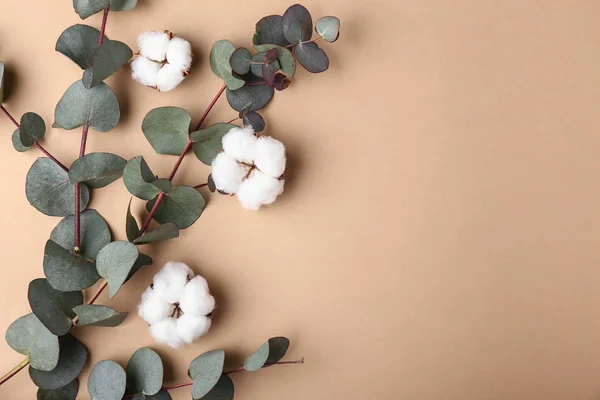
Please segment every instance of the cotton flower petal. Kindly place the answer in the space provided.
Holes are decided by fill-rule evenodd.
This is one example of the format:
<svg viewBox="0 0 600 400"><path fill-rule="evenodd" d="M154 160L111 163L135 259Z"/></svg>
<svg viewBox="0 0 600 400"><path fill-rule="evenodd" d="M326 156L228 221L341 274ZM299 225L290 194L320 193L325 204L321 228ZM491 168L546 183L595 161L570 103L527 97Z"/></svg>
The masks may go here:
<svg viewBox="0 0 600 400"><path fill-rule="evenodd" d="M182 70L187 71L191 68L192 61L191 44L183 38L175 37L170 41L166 55L166 58L169 64L178 67Z"/></svg>
<svg viewBox="0 0 600 400"><path fill-rule="evenodd" d="M236 193L242 181L246 176L250 168L242 164L226 153L222 152L217 155L212 164L212 178L215 184L216 188L227 193L235 194Z"/></svg>
<svg viewBox="0 0 600 400"><path fill-rule="evenodd" d="M168 33L156 31L142 33L138 38L138 47L141 55L154 61L161 62L165 60L170 41L170 37Z"/></svg>
<svg viewBox="0 0 600 400"><path fill-rule="evenodd" d="M174 309L174 305L164 300L159 296L156 293L152 288L147 288L145 292L142 295L142 300L138 307L138 314L149 324L154 324L172 315Z"/></svg>
<svg viewBox="0 0 600 400"><path fill-rule="evenodd" d="M286 161L285 147L280 141L268 136L263 136L257 139L255 147L255 156L254 163L260 171L277 178L281 176L285 171Z"/></svg>
<svg viewBox="0 0 600 400"><path fill-rule="evenodd" d="M157 77L157 87L159 91L163 92L167 92L177 87L185 78L183 71L180 67L169 64L165 64L159 71Z"/></svg>
<svg viewBox="0 0 600 400"><path fill-rule="evenodd" d="M147 86L153 87L157 87L158 77L158 73L160 69L160 64L152 61L147 58L143 57L137 57L131 62L132 78L135 80Z"/></svg>
<svg viewBox="0 0 600 400"><path fill-rule="evenodd" d="M185 343L190 344L208 332L211 326L211 319L205 316L196 316L188 314L185 314L177 319L177 333L180 339Z"/></svg>
<svg viewBox="0 0 600 400"><path fill-rule="evenodd" d="M184 344L183 339L179 336L177 326L177 318L170 317L166 319L155 324L150 326L150 330L151 334L155 339L159 343L166 344L173 348L177 348Z"/></svg>
<svg viewBox="0 0 600 400"><path fill-rule="evenodd" d="M157 295L164 300L170 303L178 303L182 292L188 280L194 276L193 272L185 263L179 262L168 262L155 276L153 282L153 288Z"/></svg>
<svg viewBox="0 0 600 400"><path fill-rule="evenodd" d="M215 299L209 292L208 285L205 279L201 276L196 276L186 284L181 295L179 304L182 311L187 315L205 316L211 313L215 306Z"/></svg>
<svg viewBox="0 0 600 400"><path fill-rule="evenodd" d="M227 134L223 136L222 143L224 152L239 161L242 161L251 164L255 157L255 146L257 142L257 138L254 135L254 131L252 127L247 127L243 128L232 128Z"/></svg>
<svg viewBox="0 0 600 400"><path fill-rule="evenodd" d="M263 205L272 204L281 193L283 193L284 185L284 180L280 180L255 169L249 178L242 182L237 192L237 196L240 203L244 208L251 210L257 210Z"/></svg>

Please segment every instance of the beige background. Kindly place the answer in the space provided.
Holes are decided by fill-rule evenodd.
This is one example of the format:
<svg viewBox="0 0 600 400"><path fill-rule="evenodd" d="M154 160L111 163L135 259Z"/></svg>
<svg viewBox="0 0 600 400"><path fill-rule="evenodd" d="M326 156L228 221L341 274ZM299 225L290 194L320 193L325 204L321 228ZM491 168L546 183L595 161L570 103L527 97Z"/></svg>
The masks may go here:
<svg viewBox="0 0 600 400"><path fill-rule="evenodd" d="M342 34L338 43L324 45L331 58L331 70L316 77L301 70L288 91L279 94L264 113L269 133L285 142L289 151L289 177L284 196L271 208L248 213L234 199L208 194L209 205L199 222L176 240L147 249L156 264L138 275L112 302L103 294L99 302L133 314L117 329L89 328L75 332L91 351L89 367L101 359L113 359L124 364L134 350L148 344L162 355L167 366L166 383L184 382L189 361L206 350L221 348L231 351L227 366L234 367L269 336L285 335L293 339L288 359L306 357L305 365L276 367L254 374L235 374L237 399L545 399L600 399L600 254L599 128L600 77L600 5L598 1L507 0L419 0L331 1L305 0L314 17L334 14L342 19ZM140 131L141 119L156 106L175 105L188 109L196 120L221 84L208 68L207 57L212 42L224 38L249 47L255 22L264 15L283 12L291 2L266 0L242 1L142 0L135 12L110 14L107 34L134 47L138 32L166 28L191 40L199 61L188 80L173 93L158 94L131 81L126 70L109 79L121 102L124 116L119 128L107 134L92 133L88 151L112 151L126 158L143 154L156 173L167 174L176 159L155 154ZM54 50L55 41L64 28L80 21L67 1L1 0L0 57L14 73L13 93L5 106L16 115L36 110L51 125L54 107L68 85L80 76L79 68ZM39 153L17 154L10 145L11 124L2 116L0 150L3 168L1 211L0 332L28 309L26 291L29 281L41 275L44 242L59 219L41 215L27 203L23 190L26 172ZM176 351L154 344L135 310L140 294L158 267L172 259L184 260L208 278L220 305L213 329L205 339ZM108 220L117 239L124 239L124 221L129 195L121 182L96 192L92 205ZM81 132L50 129L45 146L64 162L73 161ZM24 371L0 388L1 399L31 400L36 390ZM204 183L208 170L190 155L176 179L177 184ZM8 370L23 358L0 342L0 369ZM209 118L210 123L232 119L233 112L222 99ZM175 400L189 399L189 388L171 392ZM143 203L134 200L134 211L141 216ZM98 27L100 15L85 21ZM79 398L88 398L84 384Z"/></svg>

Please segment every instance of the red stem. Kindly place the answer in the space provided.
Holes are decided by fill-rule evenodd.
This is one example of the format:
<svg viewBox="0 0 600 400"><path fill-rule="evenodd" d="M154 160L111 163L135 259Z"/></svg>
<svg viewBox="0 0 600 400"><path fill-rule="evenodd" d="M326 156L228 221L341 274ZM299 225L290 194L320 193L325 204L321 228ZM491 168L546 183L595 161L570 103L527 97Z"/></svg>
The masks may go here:
<svg viewBox="0 0 600 400"><path fill-rule="evenodd" d="M18 129L20 126L19 124L13 117L6 109L1 103L0 106L0 107L5 114L13 123Z"/></svg>
<svg viewBox="0 0 600 400"><path fill-rule="evenodd" d="M110 10L110 6L104 9L104 10L102 22L101 27L100 34L98 42L98 47L102 44L104 39L107 22L108 14Z"/></svg>

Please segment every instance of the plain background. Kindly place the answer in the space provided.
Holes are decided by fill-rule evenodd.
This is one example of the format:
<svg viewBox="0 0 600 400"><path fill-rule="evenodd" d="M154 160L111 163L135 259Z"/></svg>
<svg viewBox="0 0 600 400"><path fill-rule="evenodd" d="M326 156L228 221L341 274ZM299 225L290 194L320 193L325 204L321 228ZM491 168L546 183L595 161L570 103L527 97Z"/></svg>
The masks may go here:
<svg viewBox="0 0 600 400"><path fill-rule="evenodd" d="M210 349L224 348L228 353L227 367L235 367L270 336L285 335L293 341L287 359L306 358L306 364L235 375L236 399L416 399L421 400L546 399L591 400L600 398L600 189L600 134L600 2L591 0L392 0L304 1L315 18L336 14L343 21L340 41L322 46L331 57L331 70L316 76L300 70L287 92L279 93L264 113L268 132L288 145L289 159L286 192L274 206L252 213L241 208L236 199L207 193L209 204L200 220L176 240L146 248L155 264L139 274L110 302L104 292L98 302L132 314L121 327L77 329L76 334L91 351L79 398L88 399L85 381L93 363L110 358L124 365L135 349L147 344L158 351L166 363L166 383L184 383L190 359ZM176 157L156 155L141 133L141 120L150 109L170 104L188 109L196 121L221 84L209 69L207 59L213 41L225 38L249 48L256 21L265 15L284 12L291 2L267 0L241 1L141 0L135 12L110 14L107 35L135 47L136 36L143 31L169 29L191 41L198 60L189 78L172 93L157 93L132 81L126 68L108 81L122 103L123 119L114 132L90 134L88 150L116 152L127 159L143 154L155 172L165 177ZM81 22L68 1L1 0L0 57L10 71L12 94L5 105L17 118L26 111L37 111L51 126L55 105L67 87L82 74L76 65L53 50L57 38L66 27ZM58 219L42 215L28 204L24 192L25 175L39 152L15 153L9 140L14 127L2 115L0 153L2 161L1 228L0 331L29 310L25 291L30 280L42 276L43 247ZM136 310L140 295L159 266L172 259L185 261L207 278L220 305L210 334L193 345L176 350L154 344ZM92 204L108 221L116 239L124 239L124 224L129 195L121 181L95 192ZM61 160L70 164L78 152L80 132L49 129L44 145ZM0 388L2 399L31 400L36 392L25 371ZM174 182L193 185L205 182L208 169L189 154ZM0 342L0 370L7 371L24 358ZM227 121L236 115L222 98L207 122ZM189 388L171 392L175 400L189 399ZM132 208L139 219L143 214L143 202L134 199ZM99 27L100 14L84 22Z"/></svg>

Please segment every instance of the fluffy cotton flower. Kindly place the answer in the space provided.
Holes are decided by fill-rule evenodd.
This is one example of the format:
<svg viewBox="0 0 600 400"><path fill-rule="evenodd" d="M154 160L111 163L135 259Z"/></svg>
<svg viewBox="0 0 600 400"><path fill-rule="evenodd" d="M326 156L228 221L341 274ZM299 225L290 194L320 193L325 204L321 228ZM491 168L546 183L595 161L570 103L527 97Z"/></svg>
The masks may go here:
<svg viewBox="0 0 600 400"><path fill-rule="evenodd" d="M222 143L224 152L240 162L252 163L255 158L255 148L257 141L252 126L241 128L232 128L227 134L223 136Z"/></svg>
<svg viewBox="0 0 600 400"><path fill-rule="evenodd" d="M199 316L205 316L211 313L215 306L215 298L209 293L207 281L201 276L196 276L186 284L180 298L179 305L182 311L187 315L187 314Z"/></svg>
<svg viewBox="0 0 600 400"><path fill-rule="evenodd" d="M142 301L138 307L138 314L150 324L153 324L163 320L173 314L174 309L174 305L166 301L156 294L158 293L151 288L147 288L145 292L142 295Z"/></svg>
<svg viewBox="0 0 600 400"><path fill-rule="evenodd" d="M255 151L255 156L254 163L259 170L273 177L279 177L284 173L286 164L285 146L280 141L268 136L263 136L257 139L254 151Z"/></svg>
<svg viewBox="0 0 600 400"><path fill-rule="evenodd" d="M171 35L167 32L152 31L143 33L139 36L137 41L140 55L153 61L160 62L165 61L171 39Z"/></svg>
<svg viewBox="0 0 600 400"><path fill-rule="evenodd" d="M272 204L281 193L283 193L284 185L284 181L266 174L255 169L251 174L249 178L242 182L237 192L237 196L240 203L244 208L251 210L257 210L263 205L267 205Z"/></svg>
<svg viewBox="0 0 600 400"><path fill-rule="evenodd" d="M160 69L160 64L152 61L147 58L143 57L137 57L132 61L131 65L132 71L132 75L133 79L147 86L157 87L158 79L158 73Z"/></svg>
<svg viewBox="0 0 600 400"><path fill-rule="evenodd" d="M158 343L167 344L173 348L177 348L183 344L184 340L180 336L178 332L177 325L177 318L169 317L157 323L150 326L150 330L152 335Z"/></svg>
<svg viewBox="0 0 600 400"><path fill-rule="evenodd" d="M168 262L155 276L153 282L153 289L162 299L170 303L178 303L182 292L187 282L194 275L192 270L184 263L180 262Z"/></svg>
<svg viewBox="0 0 600 400"><path fill-rule="evenodd" d="M177 319L177 333L180 339L185 343L190 344L207 333L211 325L211 318L204 316L197 316L189 314L185 314Z"/></svg>
<svg viewBox="0 0 600 400"><path fill-rule="evenodd" d="M185 78L184 72L178 67L170 64L166 64L158 71L157 78L157 82L156 86L159 91L163 92L167 92L177 87Z"/></svg>
<svg viewBox="0 0 600 400"><path fill-rule="evenodd" d="M187 71L191 68L192 60L191 44L187 41L179 37L173 37L169 44L168 49L166 55L167 62L171 65L179 68L183 70Z"/></svg>
<svg viewBox="0 0 600 400"><path fill-rule="evenodd" d="M240 185L247 174L249 169L248 167L240 163L235 159L226 153L219 153L212 164L212 178L217 188L222 191L227 193L234 194L236 193Z"/></svg>

